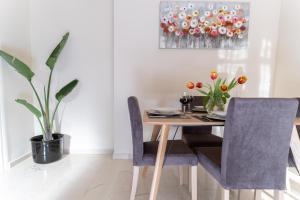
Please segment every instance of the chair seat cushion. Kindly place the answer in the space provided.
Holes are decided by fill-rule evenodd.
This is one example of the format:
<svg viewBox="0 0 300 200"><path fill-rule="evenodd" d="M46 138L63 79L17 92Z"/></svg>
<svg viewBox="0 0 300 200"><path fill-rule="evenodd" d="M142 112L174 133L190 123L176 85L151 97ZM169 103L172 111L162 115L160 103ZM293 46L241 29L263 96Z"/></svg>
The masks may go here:
<svg viewBox="0 0 300 200"><path fill-rule="evenodd" d="M197 165L198 161L197 157L189 147L181 140L174 140L172 141L168 141L165 157L165 165ZM144 142L144 153L143 158L137 165L141 166L146 165L155 165L157 152L159 143L158 141L153 141L155 142Z"/></svg>
<svg viewBox="0 0 300 200"><path fill-rule="evenodd" d="M222 147L198 147L194 148L194 150L196 152L198 159L199 163L220 183L221 181L221 161Z"/></svg>
<svg viewBox="0 0 300 200"><path fill-rule="evenodd" d="M183 132L182 137L183 141L190 147L192 148L195 147L217 147L222 146L222 142L223 140L222 138L209 133L204 133L201 132L197 133L190 133L184 134Z"/></svg>

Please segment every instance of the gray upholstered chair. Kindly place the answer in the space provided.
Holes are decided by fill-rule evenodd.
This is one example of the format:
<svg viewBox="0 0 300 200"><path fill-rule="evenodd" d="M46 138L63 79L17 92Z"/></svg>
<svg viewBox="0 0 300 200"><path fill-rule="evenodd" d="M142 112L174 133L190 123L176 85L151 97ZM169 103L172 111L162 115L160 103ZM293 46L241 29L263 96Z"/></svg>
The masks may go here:
<svg viewBox="0 0 300 200"><path fill-rule="evenodd" d="M286 164L288 161L289 148L292 130L296 114L298 103L296 99L254 99L232 98L229 104L225 125L223 143L222 147L201 147L195 148L199 162L224 188L223 199L229 199L229 189L272 189L278 191L286 189Z"/></svg>
<svg viewBox="0 0 300 200"><path fill-rule="evenodd" d="M291 150L290 149L289 155L288 166L287 173L287 177L286 181L287 185L287 190L290 191L291 191L290 182L290 180L292 180L299 184L300 184L300 176L299 171L300 169L297 169L295 162L294 157ZM297 115L295 116L300 117L300 106L298 106ZM296 126L299 137L300 139L300 126ZM300 98L296 98L298 101L300 105Z"/></svg>
<svg viewBox="0 0 300 200"><path fill-rule="evenodd" d="M211 134L212 132L212 126L184 126L186 127L182 127L182 138L185 143L190 147L205 146L222 146L222 138ZM193 100L191 104L191 108L193 108L196 106L202 106L203 104L203 96L194 96Z"/></svg>
<svg viewBox="0 0 300 200"><path fill-rule="evenodd" d="M135 198L139 173L139 168L142 166L151 166L155 165L158 146L158 141L150 142L143 142L143 126L141 114L137 98L135 97L128 97L128 105L130 117L132 135L133 149L133 176L132 189L130 199L131 200ZM167 148L167 153L165 156L165 165L186 165L191 166L193 175L193 184L192 199L195 200L197 199L197 167L198 161L197 157L189 147L181 140L177 140L173 141L168 141ZM172 142L172 146L170 147L171 142Z"/></svg>

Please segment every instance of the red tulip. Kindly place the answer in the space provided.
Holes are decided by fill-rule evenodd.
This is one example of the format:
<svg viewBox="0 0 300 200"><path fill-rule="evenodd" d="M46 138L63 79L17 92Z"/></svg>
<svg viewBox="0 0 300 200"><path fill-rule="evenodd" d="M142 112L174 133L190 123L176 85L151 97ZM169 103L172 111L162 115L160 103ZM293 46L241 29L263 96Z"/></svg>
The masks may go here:
<svg viewBox="0 0 300 200"><path fill-rule="evenodd" d="M248 78L246 76L242 76L238 78L238 82L239 84L243 84L247 82Z"/></svg>
<svg viewBox="0 0 300 200"><path fill-rule="evenodd" d="M214 70L212 71L211 72L210 76L212 80L213 80L217 79L218 75L218 73Z"/></svg>
<svg viewBox="0 0 300 200"><path fill-rule="evenodd" d="M203 84L201 82L197 82L199 83L196 83L196 87L199 88L199 89L203 87Z"/></svg>
<svg viewBox="0 0 300 200"><path fill-rule="evenodd" d="M193 82L188 82L186 85L187 88L190 89L194 89L195 86Z"/></svg>

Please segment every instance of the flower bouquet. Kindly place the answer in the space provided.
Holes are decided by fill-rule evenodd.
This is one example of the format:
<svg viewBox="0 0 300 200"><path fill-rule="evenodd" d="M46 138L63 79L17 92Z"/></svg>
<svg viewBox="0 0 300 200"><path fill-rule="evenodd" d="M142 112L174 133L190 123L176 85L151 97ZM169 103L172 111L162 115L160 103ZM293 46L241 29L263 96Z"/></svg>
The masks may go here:
<svg viewBox="0 0 300 200"><path fill-rule="evenodd" d="M234 88L239 85L241 85L247 82L247 77L245 76L241 76L237 78L234 78L228 83L226 78L221 78L216 71L213 70L210 75L210 77L213 81L213 84L203 84L200 82L196 83L196 87L197 91L201 93L204 97L203 103L208 113L209 113L215 110L224 111L225 106L230 96L229 92ZM195 83L190 82L188 83L187 84L187 88L192 89L196 88L195 87Z"/></svg>

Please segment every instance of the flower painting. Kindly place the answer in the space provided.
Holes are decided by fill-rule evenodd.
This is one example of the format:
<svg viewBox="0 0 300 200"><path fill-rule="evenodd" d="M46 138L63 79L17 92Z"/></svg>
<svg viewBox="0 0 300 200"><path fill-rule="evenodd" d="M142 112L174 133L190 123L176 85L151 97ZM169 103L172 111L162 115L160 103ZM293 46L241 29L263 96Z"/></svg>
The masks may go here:
<svg viewBox="0 0 300 200"><path fill-rule="evenodd" d="M185 48L194 49L211 48L234 49L239 49L246 48L248 44L249 16L249 3L239 2L213 2L209 1L205 2L201 1L198 2L194 1L190 2L186 1L162 1L160 5L160 43L159 41L160 48Z"/></svg>

